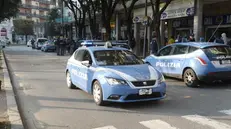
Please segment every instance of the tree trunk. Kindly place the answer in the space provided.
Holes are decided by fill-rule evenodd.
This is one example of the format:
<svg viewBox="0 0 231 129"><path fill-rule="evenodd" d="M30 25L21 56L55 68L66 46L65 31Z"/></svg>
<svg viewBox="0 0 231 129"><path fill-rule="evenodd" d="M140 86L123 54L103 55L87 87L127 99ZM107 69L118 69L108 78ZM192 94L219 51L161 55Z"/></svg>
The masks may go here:
<svg viewBox="0 0 231 129"><path fill-rule="evenodd" d="M161 42L161 38L160 27L160 23L157 23L153 26L155 26L154 29L155 27L156 37L158 47L158 51L160 49L162 45Z"/></svg>
<svg viewBox="0 0 231 129"><path fill-rule="evenodd" d="M82 40L83 38L83 34L82 36L83 32L83 27L82 26L80 27L79 25L78 30L78 38Z"/></svg>
<svg viewBox="0 0 231 129"><path fill-rule="evenodd" d="M105 26L106 30L106 40L111 40L111 30L110 21L106 22Z"/></svg>
<svg viewBox="0 0 231 129"><path fill-rule="evenodd" d="M135 42L132 42L133 35L132 34L132 26L131 22L132 24L132 19L130 18L128 18L127 23L127 35L129 46L133 49L135 45Z"/></svg>
<svg viewBox="0 0 231 129"><path fill-rule="evenodd" d="M27 36L29 35L25 35L26 37L26 45L27 43Z"/></svg>

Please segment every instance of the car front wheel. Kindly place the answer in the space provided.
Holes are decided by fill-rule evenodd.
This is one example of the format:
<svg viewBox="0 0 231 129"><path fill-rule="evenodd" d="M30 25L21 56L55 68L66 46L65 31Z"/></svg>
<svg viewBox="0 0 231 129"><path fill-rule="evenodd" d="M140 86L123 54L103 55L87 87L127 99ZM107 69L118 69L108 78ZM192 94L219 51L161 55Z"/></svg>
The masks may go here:
<svg viewBox="0 0 231 129"><path fill-rule="evenodd" d="M67 71L66 78L66 80L68 88L72 89L75 88L74 84L72 82L71 77L69 71Z"/></svg>
<svg viewBox="0 0 231 129"><path fill-rule="evenodd" d="M185 71L183 75L183 77L185 84L189 87L194 87L198 86L199 82L199 81L195 73L192 69L189 69L185 70Z"/></svg>
<svg viewBox="0 0 231 129"><path fill-rule="evenodd" d="M104 105L105 103L103 100L103 93L100 83L97 81L95 81L93 85L93 97L96 104L100 106Z"/></svg>

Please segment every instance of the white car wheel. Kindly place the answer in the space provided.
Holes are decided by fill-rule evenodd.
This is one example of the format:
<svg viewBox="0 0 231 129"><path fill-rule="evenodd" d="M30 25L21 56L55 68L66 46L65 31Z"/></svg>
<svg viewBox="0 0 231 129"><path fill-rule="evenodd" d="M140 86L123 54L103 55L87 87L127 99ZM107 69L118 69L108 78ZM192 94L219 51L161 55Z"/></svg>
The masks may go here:
<svg viewBox="0 0 231 129"><path fill-rule="evenodd" d="M73 83L72 82L71 77L69 71L66 73L66 81L68 88L73 89L75 87Z"/></svg>
<svg viewBox="0 0 231 129"><path fill-rule="evenodd" d="M98 81L96 81L95 83L94 81L93 88L93 97L96 104L102 106L100 105L104 105L103 96L102 88L101 87Z"/></svg>

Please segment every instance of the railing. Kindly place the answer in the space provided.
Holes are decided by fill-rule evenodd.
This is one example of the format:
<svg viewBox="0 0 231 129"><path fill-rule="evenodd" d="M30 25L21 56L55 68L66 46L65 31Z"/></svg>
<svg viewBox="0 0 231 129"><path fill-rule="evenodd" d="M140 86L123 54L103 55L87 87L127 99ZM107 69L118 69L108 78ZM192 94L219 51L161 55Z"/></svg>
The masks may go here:
<svg viewBox="0 0 231 129"><path fill-rule="evenodd" d="M23 16L34 17L42 18L46 19L47 17L47 16L40 14L27 13L19 12L18 14Z"/></svg>
<svg viewBox="0 0 231 129"><path fill-rule="evenodd" d="M37 10L49 11L50 10L48 6L48 8L45 7L41 7L27 4L21 4L21 7L26 8L39 9Z"/></svg>

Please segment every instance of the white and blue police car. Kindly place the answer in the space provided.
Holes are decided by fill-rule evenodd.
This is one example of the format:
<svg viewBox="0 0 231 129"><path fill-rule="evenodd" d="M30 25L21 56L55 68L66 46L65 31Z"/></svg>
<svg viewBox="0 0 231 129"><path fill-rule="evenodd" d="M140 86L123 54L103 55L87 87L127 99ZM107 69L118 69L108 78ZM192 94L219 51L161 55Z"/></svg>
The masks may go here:
<svg viewBox="0 0 231 129"><path fill-rule="evenodd" d="M222 80L224 81L231 80L231 48L228 46L223 44L213 43L190 42L186 43L177 43L167 46L163 48L155 55L151 55L145 58L145 62L150 64L166 76L168 76L183 79L187 86L192 87L198 86L199 82L203 81L204 82L212 82L218 80Z"/></svg>
<svg viewBox="0 0 231 129"><path fill-rule="evenodd" d="M146 64L133 53L127 49L119 47L112 47L112 43L108 42L104 46L94 47L96 46L88 47L81 47L75 51L69 59L67 63L66 70L66 76L67 86L70 88L79 88L88 93L93 94L94 101L98 105L103 105L106 101L117 102L134 102L138 101L159 100L165 98L166 94L166 85L165 80L162 74L158 71L148 64Z"/></svg>

